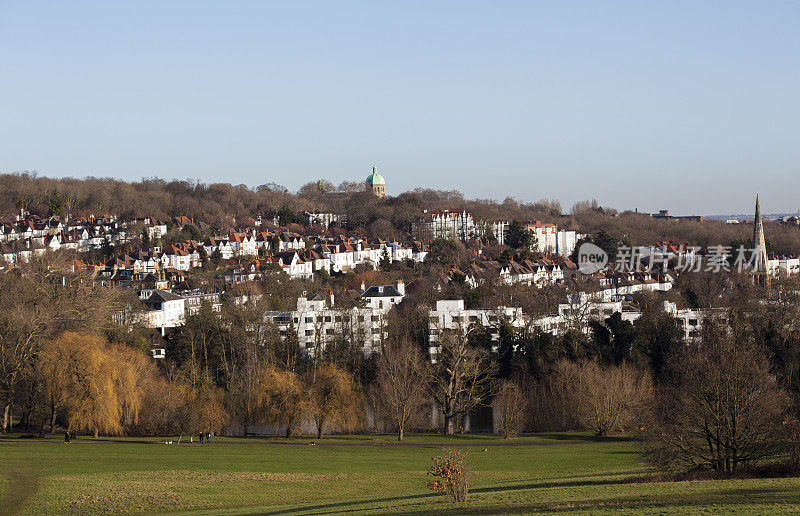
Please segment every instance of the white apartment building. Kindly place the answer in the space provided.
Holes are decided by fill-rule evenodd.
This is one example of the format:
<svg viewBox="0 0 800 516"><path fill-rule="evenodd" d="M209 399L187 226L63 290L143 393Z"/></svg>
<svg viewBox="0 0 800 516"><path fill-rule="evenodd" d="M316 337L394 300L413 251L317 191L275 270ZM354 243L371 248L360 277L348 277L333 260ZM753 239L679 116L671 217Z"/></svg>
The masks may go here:
<svg viewBox="0 0 800 516"><path fill-rule="evenodd" d="M301 350L305 356L320 357L327 347L332 345L351 346L358 346L366 356L379 351L388 336L386 329L386 314L396 303L386 302L383 308L374 308L375 300L368 301L366 307L336 308L334 294L328 296L319 296L310 300L304 297L298 298L296 311L282 312L271 311L264 314L265 321L275 324L283 338L296 338Z"/></svg>
<svg viewBox="0 0 800 516"><path fill-rule="evenodd" d="M326 229L333 224L340 226L344 226L346 224L347 216L333 213L328 213L310 212L306 211L304 214L305 220L307 225L319 225L325 227Z"/></svg>
<svg viewBox="0 0 800 516"><path fill-rule="evenodd" d="M495 330L490 332L492 340L499 340L499 328L503 319L516 328L524 327L529 320L523 313L521 308L505 307L499 307L495 309L465 309L464 300L441 300L436 302L436 310L429 310L429 351L434 362L439 349L439 337L442 331L451 330L465 331L474 324Z"/></svg>
<svg viewBox="0 0 800 516"><path fill-rule="evenodd" d="M571 256L576 246L578 241L581 237L580 233L572 230L558 230L556 234L556 253L561 256L567 257Z"/></svg>
<svg viewBox="0 0 800 516"><path fill-rule="evenodd" d="M504 220L499 221L479 221L475 223L477 234L484 238L488 238L490 234L494 237L498 245L504 245L509 222Z"/></svg>
<svg viewBox="0 0 800 516"><path fill-rule="evenodd" d="M536 244L536 248L541 252L556 253L557 249L557 227L553 224L543 223L539 221L526 224L526 228L531 232L532 242Z"/></svg>
<svg viewBox="0 0 800 516"><path fill-rule="evenodd" d="M441 238L460 240L464 241L470 238L476 234L475 224L471 214L465 210L423 210L421 219L412 225L412 231L417 239L427 242L434 239Z"/></svg>
<svg viewBox="0 0 800 516"><path fill-rule="evenodd" d="M701 336L703 321L711 317L717 318L722 324L727 323L727 310L723 308L698 310L694 309L678 309L676 304L671 302L665 301L663 304L663 310L676 318L683 333L684 340L688 342L699 339Z"/></svg>
<svg viewBox="0 0 800 516"><path fill-rule="evenodd" d="M767 260L767 270L770 275L775 276L788 276L800 273L800 257L779 257Z"/></svg>

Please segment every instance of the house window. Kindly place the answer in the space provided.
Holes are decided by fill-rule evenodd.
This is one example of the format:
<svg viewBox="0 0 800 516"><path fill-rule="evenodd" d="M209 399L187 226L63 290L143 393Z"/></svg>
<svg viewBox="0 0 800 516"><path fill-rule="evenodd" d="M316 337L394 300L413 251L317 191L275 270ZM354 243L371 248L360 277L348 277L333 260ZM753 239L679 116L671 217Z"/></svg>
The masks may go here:
<svg viewBox="0 0 800 516"><path fill-rule="evenodd" d="M309 330L305 330L305 336L313 336L314 334L314 330L312 329L307 329Z"/></svg>
<svg viewBox="0 0 800 516"><path fill-rule="evenodd" d="M306 323L312 323L314 322L314 318L312 317L306 317L305 320Z"/></svg>

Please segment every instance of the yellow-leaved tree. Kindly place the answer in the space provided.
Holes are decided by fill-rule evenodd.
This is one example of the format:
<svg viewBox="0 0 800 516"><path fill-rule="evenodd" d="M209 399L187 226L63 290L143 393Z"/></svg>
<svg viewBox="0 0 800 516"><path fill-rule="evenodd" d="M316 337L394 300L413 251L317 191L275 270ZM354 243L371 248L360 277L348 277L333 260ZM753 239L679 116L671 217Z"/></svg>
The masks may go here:
<svg viewBox="0 0 800 516"><path fill-rule="evenodd" d="M65 332L58 337L43 344L38 358L37 369L43 381L44 389L51 411L51 429L54 424L57 411L63 409L66 415L67 427L70 432L90 432L96 437L100 434L122 435L129 426L136 424L144 402L147 384L156 376L155 367L142 352L116 344L109 344L101 337L74 332Z"/></svg>
<svg viewBox="0 0 800 516"><path fill-rule="evenodd" d="M350 373L333 364L328 363L320 366L311 375L309 385L311 414L317 426L317 438L321 439L327 426L335 425L341 429L349 430L358 427L362 421L363 415L363 409L362 396L355 390L355 383Z"/></svg>
<svg viewBox="0 0 800 516"><path fill-rule="evenodd" d="M286 438L291 437L298 426L302 424L308 415L310 407L303 383L296 373L272 367L263 372L260 379L257 399L264 423L274 425L286 425Z"/></svg>

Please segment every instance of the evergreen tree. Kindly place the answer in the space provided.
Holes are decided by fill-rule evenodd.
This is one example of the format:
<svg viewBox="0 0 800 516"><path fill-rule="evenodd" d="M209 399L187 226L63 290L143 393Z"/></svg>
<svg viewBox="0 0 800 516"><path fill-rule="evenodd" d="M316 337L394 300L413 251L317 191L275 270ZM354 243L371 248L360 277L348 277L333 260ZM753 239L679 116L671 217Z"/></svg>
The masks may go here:
<svg viewBox="0 0 800 516"><path fill-rule="evenodd" d="M509 224L505 240L506 244L512 248L517 249L524 247L529 247L531 244L532 237L531 233L520 221L515 219Z"/></svg>

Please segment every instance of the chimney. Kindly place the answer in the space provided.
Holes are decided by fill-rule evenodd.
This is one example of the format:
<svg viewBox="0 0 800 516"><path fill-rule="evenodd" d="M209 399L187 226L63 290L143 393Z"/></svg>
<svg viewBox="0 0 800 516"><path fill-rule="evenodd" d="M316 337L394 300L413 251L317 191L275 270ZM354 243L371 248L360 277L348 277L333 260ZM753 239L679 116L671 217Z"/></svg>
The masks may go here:
<svg viewBox="0 0 800 516"><path fill-rule="evenodd" d="M402 279L397 281L397 290L400 294L404 296L405 294L405 285L403 280Z"/></svg>

